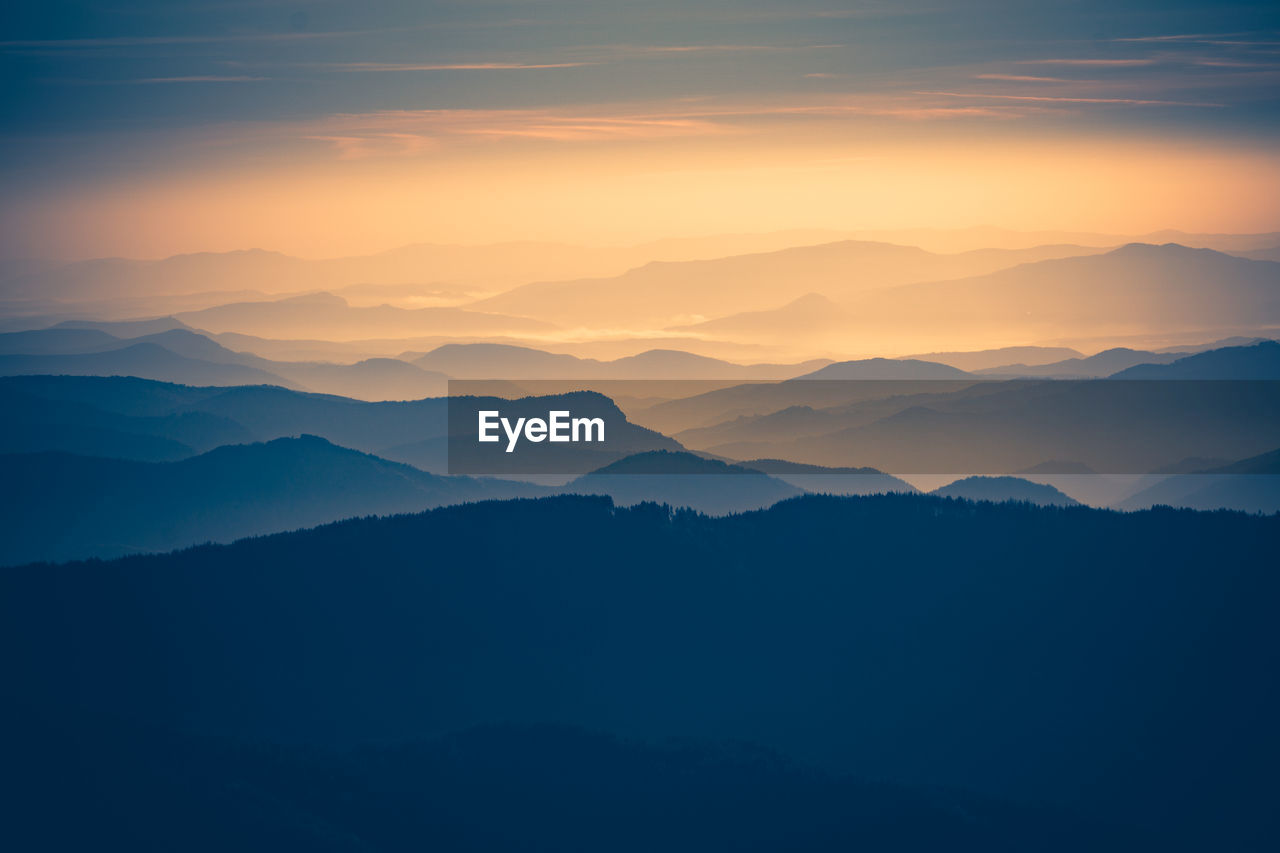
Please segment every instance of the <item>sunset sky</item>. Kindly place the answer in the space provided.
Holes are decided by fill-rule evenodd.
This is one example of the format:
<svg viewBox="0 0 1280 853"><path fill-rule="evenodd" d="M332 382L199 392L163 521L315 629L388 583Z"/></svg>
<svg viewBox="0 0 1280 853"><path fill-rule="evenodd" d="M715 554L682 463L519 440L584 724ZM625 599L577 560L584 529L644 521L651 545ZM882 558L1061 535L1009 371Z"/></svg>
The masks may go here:
<svg viewBox="0 0 1280 853"><path fill-rule="evenodd" d="M509 2L165 2L22 3L0 22L3 123L0 127L0 253L7 257L162 256L178 252L263 247L311 257L370 252L419 241L476 243L524 238L607 245L671 236L808 227L839 229L975 225L1136 233L1163 228L1242 232L1280 230L1280 6L1274 3L978 2L697 2L513 0Z"/></svg>

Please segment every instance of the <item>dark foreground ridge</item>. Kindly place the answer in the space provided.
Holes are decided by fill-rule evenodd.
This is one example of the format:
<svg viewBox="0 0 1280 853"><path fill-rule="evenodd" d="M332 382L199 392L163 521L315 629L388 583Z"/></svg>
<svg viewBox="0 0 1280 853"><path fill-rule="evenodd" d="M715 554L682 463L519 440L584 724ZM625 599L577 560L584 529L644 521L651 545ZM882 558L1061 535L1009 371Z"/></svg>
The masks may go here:
<svg viewBox="0 0 1280 853"><path fill-rule="evenodd" d="M479 725L508 723L524 731L525 745L485 746L524 776L495 793L484 784L451 792L501 824L526 802L520 793L591 775L591 790L640 789L611 824L619 839L574 840L570 823L543 815L523 849L625 849L634 811L652 789L627 756L560 743L524 727L550 723L646 740L674 737L748 742L826 771L911 789L904 808L924 789L962 790L979 801L1018 802L1059 815L1036 826L1094 827L1075 849L1100 849L1126 833L1153 840L1135 848L1264 850L1277 838L1280 687L1274 674L1280 577L1265 556L1280 539L1280 518L1161 509L1134 513L886 495L860 498L800 497L761 511L718 519L647 504L623 510L606 498L569 496L454 506L410 516L346 521L315 529L158 556L0 570L0 639L6 708L27 707L35 719L66 720L46 742L46 762L73 780L102 765L103 738L77 733L78 719L124 718L161 752L165 741L148 728L317 751L321 766L360 777L351 808L375 808L383 791L431 791L477 766L468 758L447 772L433 759L324 758L358 744L430 741ZM333 778L292 768L270 783L227 767L221 752L192 748L190 761L214 792L252 791L264 820L301 820L297 796L325 814ZM722 845L757 800L729 786L737 770L713 782L703 824L662 849L807 849L773 842L767 832ZM993 832L988 849L1050 849L1016 831L1023 812L956 808ZM430 828L398 823L405 835L376 839L375 821L340 824L374 851L432 843ZM875 849L937 850L969 836L923 818L912 827L942 826L943 842L901 835ZM777 782L816 810L850 794L825 775L813 797ZM510 850L508 843L464 832L443 849ZM234 808L218 795L203 798L193 828ZM119 804L138 821L159 820L142 797ZM520 765L528 749L565 758ZM236 758L255 766L270 749L254 748ZM86 807L69 783L68 815ZM610 809L584 792L581 810ZM5 734L22 742L30 726L14 725Z"/></svg>

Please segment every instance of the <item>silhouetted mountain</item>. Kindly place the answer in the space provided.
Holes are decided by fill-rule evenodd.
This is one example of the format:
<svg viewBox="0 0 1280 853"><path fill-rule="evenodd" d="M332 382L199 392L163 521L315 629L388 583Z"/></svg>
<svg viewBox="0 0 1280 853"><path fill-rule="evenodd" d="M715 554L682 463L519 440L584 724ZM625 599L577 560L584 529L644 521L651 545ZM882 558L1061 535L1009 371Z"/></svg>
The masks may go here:
<svg viewBox="0 0 1280 853"><path fill-rule="evenodd" d="M1015 251L985 250L949 255L934 254L914 247L873 242L845 241L684 263L650 263L619 276L562 281L538 281L472 304L476 309L541 318L562 325L593 325L617 328L656 328L683 325L736 313L773 310L779 305L815 292L836 300L879 287L988 273L1030 260L1090 253L1095 250L1064 246Z"/></svg>
<svg viewBox="0 0 1280 853"><path fill-rule="evenodd" d="M728 256L826 242L839 236L836 232L794 230L760 234L735 234L661 240L626 247L590 247L544 242L516 241L485 245L412 244L370 255L314 260L305 260L262 249L184 254L158 260L102 258L61 265L43 263L11 264L1 279L5 296L67 300L157 297L234 290L252 290L275 294L331 289L417 286L422 291L440 290L439 282L450 282L450 289L482 287L489 290L539 280L616 275L650 261L680 261Z"/></svg>
<svg viewBox="0 0 1280 853"><path fill-rule="evenodd" d="M972 476L961 479L932 491L932 495L978 501L1005 502L1011 501L1026 502L1043 506L1072 506L1079 505L1078 501L1053 486L1029 481L1021 478L1008 476Z"/></svg>
<svg viewBox="0 0 1280 853"><path fill-rule="evenodd" d="M853 317L840 306L821 294L809 293L771 310L742 312L698 323L673 327L673 331L693 332L702 334L763 340L793 337L799 335L822 335L847 329Z"/></svg>
<svg viewBox="0 0 1280 853"><path fill-rule="evenodd" d="M838 468L804 464L775 459L756 459L739 463L743 467L763 472L805 491L817 494L844 495L863 495L899 492L912 493L918 491L907 482L872 468Z"/></svg>
<svg viewBox="0 0 1280 853"><path fill-rule="evenodd" d="M1265 558L1280 535L1280 519L1167 510L1132 514L888 495L858 498L801 497L760 512L717 519L645 505L623 510L604 498L576 497L472 504L394 518L353 520L306 531L115 562L10 569L0 574L0 639L6 708L19 696L40 720L68 714L109 714L191 733L332 747L374 740L385 743L492 722L582 725L633 737L743 740L827 767L895 784L956 787L1024 802L1056 802L1102 825L1120 822L1159 833L1161 842L1133 849L1262 850L1275 838L1280 687L1267 676L1278 636L1274 608L1280 581ZM323 796L302 814L360 812L368 779L384 807L370 825L398 826L421 811L403 806L374 770L396 762L374 757L331 806ZM282 794L325 791L329 771L287 776L281 787L213 784L213 806L249 795L266 816L300 814ZM474 769L477 779L504 779L518 766L560 771L555 747L530 758L511 742L482 759L463 749L452 766ZM140 750L125 748L122 768L89 761L111 780L136 778ZM66 738L109 744L89 730L55 727ZM601 762L588 787L604 791L615 777ZM576 801L570 814L616 815ZM557 774L539 776L538 791L556 790ZM523 801L504 786L496 797L496 804ZM735 822L760 811L734 803ZM63 784L96 777L86 769Z"/></svg>
<svg viewBox="0 0 1280 853"><path fill-rule="evenodd" d="M1132 244L1104 254L1039 261L971 278L905 285L858 296L849 304L861 320L856 333L881 333L885 328L921 334L976 337L987 334L1037 339L1162 332L1172 328L1223 329L1280 324L1280 305L1275 296L1280 264L1238 258L1207 249L1192 249L1175 244L1157 245Z"/></svg>
<svg viewBox="0 0 1280 853"><path fill-rule="evenodd" d="M563 488L566 493L590 495L608 495L619 505L632 505L647 501L689 508L715 515L759 509L802 493L800 489L753 469L682 452L652 451L626 457L574 480Z"/></svg>
<svg viewBox="0 0 1280 853"><path fill-rule="evenodd" d="M1162 505L1204 510L1227 509L1259 513L1280 513L1280 449L1225 465L1206 467L1190 473L1176 473L1139 491L1116 504L1119 509L1136 510Z"/></svg>
<svg viewBox="0 0 1280 853"><path fill-rule="evenodd" d="M334 445L312 435L260 444L227 446L178 462L150 463L49 453L0 456L0 477L9 485L0 514L0 564L10 565L41 560L62 561L149 551L165 551L209 541L228 542L242 537L306 527L353 516L419 511L432 506L485 498L521 496L540 493L538 487L500 481L441 477Z"/></svg>
<svg viewBox="0 0 1280 853"><path fill-rule="evenodd" d="M1280 380L1280 342L1268 340L1248 346L1230 347L1204 352L1180 358L1168 364L1143 364L1120 371L1110 378L1133 380L1166 379L1199 380Z"/></svg>
<svg viewBox="0 0 1280 853"><path fill-rule="evenodd" d="M1165 363L1174 361L1184 356L1183 352L1165 352L1159 353L1119 347L1106 350L1087 357L1071 358L1045 364L1030 366L1024 363L1006 364L976 371L981 374L994 377L1094 378L1106 377L1132 366L1147 363Z"/></svg>
<svg viewBox="0 0 1280 853"><path fill-rule="evenodd" d="M1067 347L1012 346L995 349L952 352L938 352L907 356L903 358L945 364L970 372L978 372L988 369L1015 364L1019 366L1048 364L1074 358L1082 358L1082 353Z"/></svg>
<svg viewBox="0 0 1280 853"><path fill-rule="evenodd" d="M798 378L802 380L946 380L970 377L969 373L949 365L906 359L873 358L853 361L836 362Z"/></svg>
<svg viewBox="0 0 1280 853"><path fill-rule="evenodd" d="M355 851L463 850L485 853L513 850L688 851L735 851L784 850L811 853L859 850L1047 851L1124 850L1155 844L1155 839L1122 825L1099 825L1066 809L1008 803L956 791L875 784L799 765L770 751L741 744L683 741L648 743L559 726L485 726L418 743L370 746L356 751L286 749L180 735L111 720L43 714L16 708L3 735L9 773L24 782L11 800L5 838L19 849L103 849L210 851ZM76 810L76 820L61 819L68 804ZM110 773L83 772L83 768L110 768Z"/></svg>
<svg viewBox="0 0 1280 853"><path fill-rule="evenodd" d="M319 435L336 444L369 453L434 436L443 441L448 432L446 399L368 403L341 397L297 392L273 386L194 387L123 377L31 376L0 378L0 398L9 401L11 410L21 405L22 417L0 422L0 430L17 422L23 425L25 440L10 434L2 448L9 451L60 450L106 456L122 455L110 450L111 442L140 446L146 452L132 451L123 457L160 461L188 456L223 444L261 441L304 434ZM174 438L161 454L151 447L156 438Z"/></svg>
<svg viewBox="0 0 1280 853"><path fill-rule="evenodd" d="M184 323L215 333L232 332L269 337L328 337L339 339L418 336L432 334L502 334L548 332L555 327L540 321L448 307L437 307L409 309L390 306L352 307L343 299L327 292L270 301L233 303L177 315Z"/></svg>
<svg viewBox="0 0 1280 853"><path fill-rule="evenodd" d="M1244 336L1232 336L1207 343L1172 346L1156 349L1157 353L1179 353L1183 355L1188 355L1215 349L1238 346L1247 346L1274 339L1270 337Z"/></svg>
<svg viewBox="0 0 1280 853"><path fill-rule="evenodd" d="M1091 476L1097 473L1088 466L1078 462L1055 460L1048 460L1015 472L1015 474L1026 475L1056 475Z"/></svg>
<svg viewBox="0 0 1280 853"><path fill-rule="evenodd" d="M565 379L592 378L629 379L704 379L747 378L770 379L791 378L828 362L819 360L794 365L768 364L743 365L683 352L667 350L652 350L608 361L586 359L519 346L478 343L474 344L447 344L412 360L420 367L443 372L454 378L479 379Z"/></svg>
<svg viewBox="0 0 1280 853"><path fill-rule="evenodd" d="M120 343L120 339L97 329L53 328L0 334L0 355L28 355L67 354L99 351Z"/></svg>
<svg viewBox="0 0 1280 853"><path fill-rule="evenodd" d="M642 424L660 426L659 414L671 422L688 415L721 416L720 424L673 433L687 447L732 458L770 457L823 465L866 465L894 473L1012 473L1052 459L1066 459L1107 474L1140 474L1154 471L1188 457L1242 458L1273 447L1280 430L1280 397L1273 382L1020 380L1003 382L954 382L930 389L928 382L876 383L779 383L748 392L731 389L659 405L637 415ZM867 399L813 409L783 409L775 414L746 416L732 410L731 405L763 407L785 401L776 388L791 384L834 385L850 397L863 390Z"/></svg>
<svg viewBox="0 0 1280 853"><path fill-rule="evenodd" d="M101 352L66 355L0 355L0 376L35 375L108 376L129 376L167 382L228 386L257 384L292 385L288 380L262 369L235 364L211 362L179 355L155 343L134 343L118 349Z"/></svg>

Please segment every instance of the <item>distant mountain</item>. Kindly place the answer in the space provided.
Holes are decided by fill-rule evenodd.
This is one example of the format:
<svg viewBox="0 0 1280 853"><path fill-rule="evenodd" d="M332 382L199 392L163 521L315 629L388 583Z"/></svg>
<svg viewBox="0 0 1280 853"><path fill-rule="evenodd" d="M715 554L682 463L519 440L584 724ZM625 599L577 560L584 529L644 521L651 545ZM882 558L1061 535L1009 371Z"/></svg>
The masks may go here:
<svg viewBox="0 0 1280 853"><path fill-rule="evenodd" d="M144 551L166 551L209 541L228 542L242 537L307 527L347 517L418 511L447 503L538 494L538 487L499 481L441 477L335 445L312 435L249 445L230 445L178 462L150 463L52 453L0 455L0 476L9 484L0 518L0 565L104 557Z"/></svg>
<svg viewBox="0 0 1280 853"><path fill-rule="evenodd" d="M444 344L412 361L420 367L445 373L454 378L475 379L575 379L583 378L618 379L781 379L799 375L824 364L826 359L794 364L739 364L680 351L656 349L608 361L575 357L527 347L498 344Z"/></svg>
<svg viewBox="0 0 1280 853"><path fill-rule="evenodd" d="M330 338L341 340L360 338L387 338L441 334L508 334L546 332L554 328L550 323L450 307L437 307L410 309L388 306L352 307L342 298L326 292L271 301L233 303L198 311L179 313L177 319L192 326L215 333L231 332L277 338Z"/></svg>
<svg viewBox="0 0 1280 853"><path fill-rule="evenodd" d="M840 332L850 325L853 317L844 308L821 294L809 293L772 310L742 312L703 322L673 327L673 331L754 339L784 339L797 335L809 335Z"/></svg>
<svg viewBox="0 0 1280 853"><path fill-rule="evenodd" d="M1009 364L978 370L981 374L994 377L1100 378L1139 364L1172 362L1183 356L1183 352L1151 352L1119 347L1106 350L1087 357L1075 357L1053 362L1030 366L1024 363Z"/></svg>
<svg viewBox="0 0 1280 853"><path fill-rule="evenodd" d="M872 358L834 363L797 378L801 380L947 380L971 378L972 374L948 365L909 359Z"/></svg>
<svg viewBox="0 0 1280 853"><path fill-rule="evenodd" d="M234 364L217 363L181 356L156 343L135 343L113 351L67 355L0 355L0 376L35 375L110 376L130 376L167 382L210 385L241 385L268 384L289 387L292 383L280 376L258 368Z"/></svg>
<svg viewBox="0 0 1280 853"><path fill-rule="evenodd" d="M447 433L447 401L441 398L404 402L364 402L342 397L298 392L275 386L195 387L125 377L21 376L0 379L0 400L6 401L9 410L24 412L21 421L10 415L7 428L24 430L4 448L10 451L58 450L114 457L112 446L137 447L122 457L155 460L182 458L223 444L262 441L304 434L319 435L338 445L370 453L433 436L443 440ZM163 452L153 446L157 439L168 440Z"/></svg>
<svg viewBox="0 0 1280 853"><path fill-rule="evenodd" d="M1255 260L1274 261L1272 262L1280 261L1280 245L1268 248L1248 251L1232 252L1237 255Z"/></svg>
<svg viewBox="0 0 1280 853"><path fill-rule="evenodd" d="M836 301L873 289L911 282L955 278L990 272L1030 260L1090 253L1092 249L1056 247L1046 250L985 250L949 255L934 254L914 247L872 242L843 241L708 260L677 263L651 263L616 277L534 282L472 304L472 308L544 319L560 325L590 325L614 328L656 328L684 326L735 313L773 310L782 300L791 301L816 292Z"/></svg>
<svg viewBox="0 0 1280 853"><path fill-rule="evenodd" d="M130 375L193 384L247 384L254 377L242 371L210 369L209 364L237 365L261 372L255 376L262 382L367 400L414 399L447 394L447 377L442 373L427 371L398 359L368 359L352 364L276 361L228 349L205 335L181 328L122 339L96 329L55 328L0 335L0 352L79 354L71 371L62 366L65 362L52 362L53 372L73 372L79 375ZM135 368L121 367L120 351L143 344L157 346L196 363L160 359L167 371L162 377L154 363ZM47 363L36 360L37 368ZM15 357L13 363L24 361Z"/></svg>
<svg viewBox="0 0 1280 853"><path fill-rule="evenodd" d="M1274 340L1274 337L1243 336L1232 336L1207 343L1172 346L1156 349L1155 352L1162 353L1178 353L1184 355L1188 355L1215 349L1238 346L1247 346L1269 340Z"/></svg>
<svg viewBox="0 0 1280 853"><path fill-rule="evenodd" d="M1002 348L974 351L938 352L906 356L903 358L945 364L970 372L976 372L1013 364L1020 366L1032 365L1036 366L1083 357L1080 352L1067 347L1011 346Z"/></svg>
<svg viewBox="0 0 1280 853"><path fill-rule="evenodd" d="M651 261L687 261L826 242L839 237L839 233L812 230L672 239L624 247L590 247L531 241L479 245L413 244L369 255L315 260L306 260L263 249L185 254L157 260L103 258L64 264L11 264L0 278L0 295L66 300L160 297L231 290L281 294L330 289L353 288L353 296L388 292L384 288L416 286L424 292L460 287L494 289L540 280L616 275Z"/></svg>
<svg viewBox="0 0 1280 853"><path fill-rule="evenodd" d="M1112 374L1111 379L1138 380L1158 379L1183 380L1280 380L1280 342L1268 340L1253 345L1218 349L1187 356L1165 364L1142 364Z"/></svg>
<svg viewBox="0 0 1280 853"><path fill-rule="evenodd" d="M932 495L977 501L1006 502L1010 501L1031 503L1042 506L1076 506L1080 503L1053 486L1010 476L972 476L961 479L932 491Z"/></svg>
<svg viewBox="0 0 1280 853"><path fill-rule="evenodd" d="M1196 472L1175 474L1159 481L1117 503L1118 508L1129 510L1145 509L1155 505L1164 505L1202 510L1228 509L1254 513L1280 513L1280 450L1275 450L1229 464L1205 468Z"/></svg>
<svg viewBox="0 0 1280 853"><path fill-rule="evenodd" d="M712 420L707 426L669 432L691 449L737 459L767 457L828 466L867 465L893 473L1012 473L1055 459L1066 460L1106 474L1144 474L1190 457L1241 458L1271 448L1280 429L1280 397L1269 383L1014 380L1005 382L903 382L829 383L790 382L718 391L653 407L636 415L648 426L689 421L700 415ZM828 384L852 391L866 389L865 399L832 400L827 406L778 408L785 400L775 388Z"/></svg>
<svg viewBox="0 0 1280 853"><path fill-rule="evenodd" d="M1174 244L1159 245L1133 244L1103 254L1040 261L974 277L900 286L863 294L851 300L850 307L859 317L858 333L870 334L889 328L919 335L948 336L995 334L1033 339L1163 332L1171 328L1221 329L1280 324L1280 263L1242 259L1207 249L1193 249Z"/></svg>
<svg viewBox="0 0 1280 853"><path fill-rule="evenodd" d="M351 364L297 363L275 363L275 372L311 390L368 401L409 400L445 396L448 392L448 377L442 373L426 370L401 360L388 358L371 358Z"/></svg>
<svg viewBox="0 0 1280 853"><path fill-rule="evenodd" d="M629 456L572 481L562 490L567 493L609 495L619 505L632 505L647 501L689 508L715 515L759 509L801 494L802 490L752 468L730 464L688 453L659 450Z"/></svg>
<svg viewBox="0 0 1280 853"><path fill-rule="evenodd" d="M836 495L863 495L893 493L915 493L917 489L905 481L872 468L844 468L809 465L775 459L755 459L738 463L742 467L768 474L780 480L810 493Z"/></svg>

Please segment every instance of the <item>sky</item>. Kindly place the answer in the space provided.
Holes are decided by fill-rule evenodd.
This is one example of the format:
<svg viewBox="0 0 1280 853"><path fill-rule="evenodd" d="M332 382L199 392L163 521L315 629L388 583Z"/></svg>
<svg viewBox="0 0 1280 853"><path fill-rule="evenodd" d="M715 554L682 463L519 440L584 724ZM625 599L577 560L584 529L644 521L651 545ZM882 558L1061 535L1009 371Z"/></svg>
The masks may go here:
<svg viewBox="0 0 1280 853"><path fill-rule="evenodd" d="M316 257L373 252L408 243L526 240L622 245L660 237L802 228L1006 227L1140 233L1164 228L1228 232L1280 231L1280 3L1108 2L725 0L346 2L118 0L11 4L0 24L0 226L3 257L140 257L257 247Z"/></svg>

